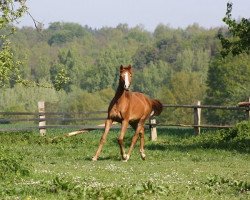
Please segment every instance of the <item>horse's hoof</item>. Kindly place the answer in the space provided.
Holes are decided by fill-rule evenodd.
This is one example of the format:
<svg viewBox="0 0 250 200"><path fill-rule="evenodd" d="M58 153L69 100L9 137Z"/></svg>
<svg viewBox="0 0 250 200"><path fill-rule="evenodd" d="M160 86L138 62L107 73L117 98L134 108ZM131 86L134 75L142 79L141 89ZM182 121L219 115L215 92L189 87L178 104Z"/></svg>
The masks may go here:
<svg viewBox="0 0 250 200"><path fill-rule="evenodd" d="M144 154L145 155L141 155L142 160L146 160L146 155Z"/></svg>
<svg viewBox="0 0 250 200"><path fill-rule="evenodd" d="M92 161L97 161L97 159L98 158L94 157L93 156Z"/></svg>
<svg viewBox="0 0 250 200"><path fill-rule="evenodd" d="M142 160L145 160L146 159L146 155L143 150L140 150L140 152Z"/></svg>
<svg viewBox="0 0 250 200"><path fill-rule="evenodd" d="M122 156L124 162L127 162L129 159L129 155L125 154Z"/></svg>

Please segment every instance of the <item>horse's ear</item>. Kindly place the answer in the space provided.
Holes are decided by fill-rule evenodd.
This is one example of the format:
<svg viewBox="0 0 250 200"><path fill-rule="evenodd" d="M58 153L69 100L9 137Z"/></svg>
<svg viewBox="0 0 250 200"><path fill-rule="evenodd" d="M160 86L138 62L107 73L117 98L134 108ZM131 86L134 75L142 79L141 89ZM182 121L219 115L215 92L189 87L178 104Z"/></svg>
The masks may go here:
<svg viewBox="0 0 250 200"><path fill-rule="evenodd" d="M120 67L120 74L122 72L124 68L122 64Z"/></svg>
<svg viewBox="0 0 250 200"><path fill-rule="evenodd" d="M130 65L126 68L131 72L132 72L132 66Z"/></svg>

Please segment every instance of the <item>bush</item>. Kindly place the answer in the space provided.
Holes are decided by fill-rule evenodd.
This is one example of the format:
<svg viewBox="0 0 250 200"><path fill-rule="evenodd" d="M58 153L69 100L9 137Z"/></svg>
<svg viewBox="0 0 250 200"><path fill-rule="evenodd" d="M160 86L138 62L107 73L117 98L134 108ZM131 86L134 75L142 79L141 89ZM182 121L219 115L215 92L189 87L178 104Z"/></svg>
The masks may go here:
<svg viewBox="0 0 250 200"><path fill-rule="evenodd" d="M248 140L250 139L250 121L244 121L239 123L238 122L235 127L230 129L228 131L224 131L220 133L224 136L225 141L226 140L233 140L237 141Z"/></svg>

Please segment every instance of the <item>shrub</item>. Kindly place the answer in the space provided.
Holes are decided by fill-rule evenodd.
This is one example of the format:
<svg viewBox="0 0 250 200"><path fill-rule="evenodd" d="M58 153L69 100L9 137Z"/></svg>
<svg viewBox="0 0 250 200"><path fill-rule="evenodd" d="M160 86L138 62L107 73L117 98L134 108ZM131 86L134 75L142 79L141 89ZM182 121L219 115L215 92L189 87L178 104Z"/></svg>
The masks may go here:
<svg viewBox="0 0 250 200"><path fill-rule="evenodd" d="M243 121L239 123L234 127L229 129L223 129L215 131L207 132L203 134L199 137L192 138L192 142L194 146L200 146L204 148L214 148L232 150L236 150L242 152L250 152L250 121Z"/></svg>
<svg viewBox="0 0 250 200"><path fill-rule="evenodd" d="M250 138L250 122L248 121L244 121L237 124L236 125L236 126L232 128L227 131L221 131L221 134L225 140L236 140L234 141L249 140Z"/></svg>

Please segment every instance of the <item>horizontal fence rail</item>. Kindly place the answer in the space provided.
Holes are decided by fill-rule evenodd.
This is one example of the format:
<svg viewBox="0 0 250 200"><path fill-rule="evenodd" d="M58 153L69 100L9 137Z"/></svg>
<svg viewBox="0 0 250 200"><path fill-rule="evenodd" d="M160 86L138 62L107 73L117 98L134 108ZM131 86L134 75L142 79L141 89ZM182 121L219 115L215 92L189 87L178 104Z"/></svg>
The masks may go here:
<svg viewBox="0 0 250 200"><path fill-rule="evenodd" d="M97 116L92 116L95 115L107 114L107 111L101 111L79 112L72 112L68 113L64 112L46 112L45 103L38 102L38 112L0 112L0 132L22 131L39 130L41 135L46 135L46 129L53 128L61 128L77 129L92 130L100 130L104 129L104 124L102 126L94 125L72 125L66 123L75 122L89 122L89 123L94 121L104 123L105 117ZM155 119L150 119L146 125L151 129L151 133L157 134L156 127L161 128L159 127L170 126L190 127L194 128L195 135L200 133L200 128L229 128L234 126L232 125L211 125L201 124L201 109L207 109L234 110L239 111L246 112L246 119L250 119L250 106L241 107L237 106L228 106L206 105L201 105L198 100L197 104L191 105L179 105L163 104L164 109L172 108L176 108L192 109L194 117L194 124L163 124L157 123ZM32 122L37 125L29 125L22 127L15 126L15 123L20 123L18 122L28 123ZM62 124L55 124L49 125L45 123L58 122ZM120 127L116 125L112 129L117 129ZM158 136L151 136L152 138L156 138ZM13 126L9 126L13 124Z"/></svg>
<svg viewBox="0 0 250 200"><path fill-rule="evenodd" d="M189 108L194 110L194 116L199 111L201 112L201 109L215 110L217 109L222 110L241 111L243 112L244 110L246 113L246 117L247 121L250 117L249 107L230 106L226 106L210 105L198 105L200 103L198 100L197 105L178 105L164 104L163 105L164 108ZM212 125L197 123L193 122L195 123L191 125L185 124L169 124L164 126L177 126L188 127L192 127L213 128L230 128L234 126L235 125ZM201 114L200 112L198 118L199 116L199 119Z"/></svg>
<svg viewBox="0 0 250 200"><path fill-rule="evenodd" d="M213 109L231 110L240 110L244 111L249 109L248 108L236 106L224 106L208 105L175 105L167 104L163 104L163 107L166 108L194 108L192 109L196 108L200 108Z"/></svg>

